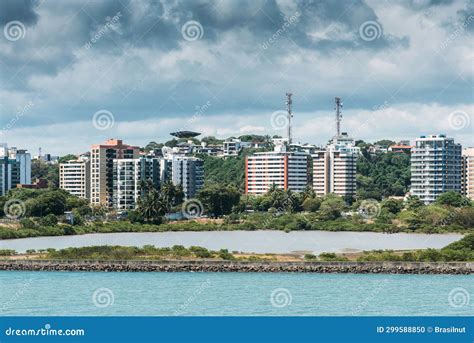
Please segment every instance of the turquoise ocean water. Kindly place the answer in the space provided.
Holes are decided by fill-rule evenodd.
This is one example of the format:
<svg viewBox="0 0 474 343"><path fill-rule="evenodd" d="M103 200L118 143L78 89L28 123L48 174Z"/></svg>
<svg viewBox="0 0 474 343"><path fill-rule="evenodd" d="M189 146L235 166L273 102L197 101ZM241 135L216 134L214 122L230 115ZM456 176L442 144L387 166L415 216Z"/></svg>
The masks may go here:
<svg viewBox="0 0 474 343"><path fill-rule="evenodd" d="M314 315L318 316L373 315L405 316L474 315L474 275L460 276L441 275L335 274L269 273L103 273L81 272L0 272L0 315L144 315L148 316L191 315L218 316L242 315L246 316L277 315Z"/></svg>

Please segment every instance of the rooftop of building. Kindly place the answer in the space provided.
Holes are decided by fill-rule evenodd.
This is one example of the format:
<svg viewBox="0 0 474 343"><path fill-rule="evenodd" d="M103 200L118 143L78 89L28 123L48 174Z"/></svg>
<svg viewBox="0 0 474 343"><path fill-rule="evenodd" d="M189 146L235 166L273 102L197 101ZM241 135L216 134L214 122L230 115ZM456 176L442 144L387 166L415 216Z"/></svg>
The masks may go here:
<svg viewBox="0 0 474 343"><path fill-rule="evenodd" d="M390 148L395 149L410 149L414 147L410 145L393 145L391 146L390 147Z"/></svg>
<svg viewBox="0 0 474 343"><path fill-rule="evenodd" d="M450 138L445 135L447 134L432 134L428 135L422 135L419 137L415 139L417 140L453 140L453 138Z"/></svg>
<svg viewBox="0 0 474 343"><path fill-rule="evenodd" d="M102 144L98 144L92 145L92 148L119 148L123 149L127 148L134 149L139 149L139 147L137 146L133 146L125 144L124 144L122 140L118 139L110 138L112 139L109 139L103 143Z"/></svg>

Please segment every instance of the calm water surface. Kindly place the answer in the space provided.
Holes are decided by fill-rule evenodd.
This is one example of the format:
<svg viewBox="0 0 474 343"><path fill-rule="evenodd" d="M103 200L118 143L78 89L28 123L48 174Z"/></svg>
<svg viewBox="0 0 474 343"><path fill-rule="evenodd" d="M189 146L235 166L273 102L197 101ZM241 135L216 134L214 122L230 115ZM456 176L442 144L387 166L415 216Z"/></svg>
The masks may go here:
<svg viewBox="0 0 474 343"><path fill-rule="evenodd" d="M288 253L298 251L305 251L317 254L324 252L342 252L381 249L391 249L395 250L433 248L441 248L454 241L459 240L462 236L458 234L389 234L366 232L338 232L316 231L303 231L286 233L281 231L216 231L212 232L173 232L151 233L121 233L93 234L73 236L43 237L8 240L0 240L0 249L13 249L21 253L29 249L36 249L78 247L96 245L111 245L140 246L151 244L160 247L166 247L178 244L188 247L193 245L200 246L215 250L224 249L231 251L236 251L262 253Z"/></svg>
<svg viewBox="0 0 474 343"><path fill-rule="evenodd" d="M395 275L327 274L267 273L107 273L85 272L0 272L0 315L90 315L94 316L125 315L203 315L207 316L224 315L315 315L319 316L348 315L387 315L442 316L474 315L474 275L460 276L438 275Z"/></svg>

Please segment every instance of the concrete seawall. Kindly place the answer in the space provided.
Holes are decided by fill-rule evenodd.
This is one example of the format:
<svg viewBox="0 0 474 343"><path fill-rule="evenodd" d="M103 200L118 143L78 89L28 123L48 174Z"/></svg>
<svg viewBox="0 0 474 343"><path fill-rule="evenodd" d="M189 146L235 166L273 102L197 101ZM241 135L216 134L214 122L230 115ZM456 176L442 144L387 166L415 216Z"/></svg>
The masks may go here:
<svg viewBox="0 0 474 343"><path fill-rule="evenodd" d="M188 261L183 260L165 261L161 260L155 261L119 261L75 260L0 260L0 270L23 271L70 271L125 272L295 272L318 273L363 273L416 274L472 274L474 270L474 262L254 262L232 261L210 261L206 260Z"/></svg>

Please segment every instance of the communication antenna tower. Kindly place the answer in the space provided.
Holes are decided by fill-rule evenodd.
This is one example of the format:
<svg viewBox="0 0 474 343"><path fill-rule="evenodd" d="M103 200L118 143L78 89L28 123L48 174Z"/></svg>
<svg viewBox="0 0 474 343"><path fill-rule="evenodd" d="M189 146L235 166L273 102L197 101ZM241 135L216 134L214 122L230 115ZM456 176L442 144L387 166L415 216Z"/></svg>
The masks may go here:
<svg viewBox="0 0 474 343"><path fill-rule="evenodd" d="M287 107L288 123L287 132L288 144L291 145L292 141L292 133L291 120L293 116L292 111L292 95L294 95L290 92L289 92L287 93L286 94L287 99L286 103Z"/></svg>
<svg viewBox="0 0 474 343"><path fill-rule="evenodd" d="M335 102L336 126L337 136L340 136L340 125L342 117L341 110L343 106L342 102L340 97L335 97Z"/></svg>

